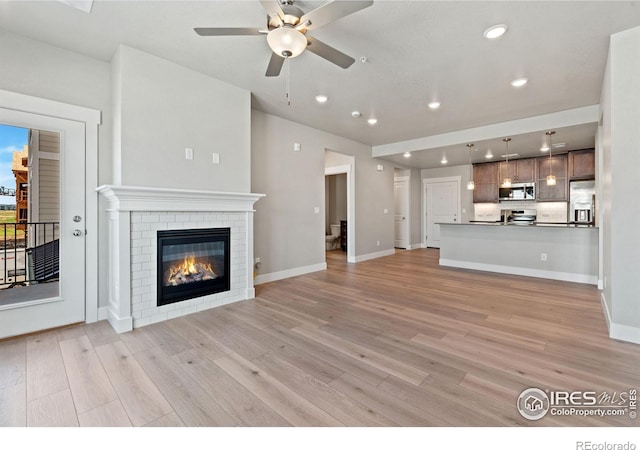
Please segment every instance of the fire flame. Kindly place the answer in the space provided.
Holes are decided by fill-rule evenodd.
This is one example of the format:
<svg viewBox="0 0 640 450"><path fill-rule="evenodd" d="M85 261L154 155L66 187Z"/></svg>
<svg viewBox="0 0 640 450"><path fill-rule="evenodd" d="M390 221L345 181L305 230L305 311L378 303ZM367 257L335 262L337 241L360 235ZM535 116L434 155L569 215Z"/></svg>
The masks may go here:
<svg viewBox="0 0 640 450"><path fill-rule="evenodd" d="M193 275L198 273L199 271L196 267L196 262L194 256L185 256L183 263L177 266L170 266L170 273L169 277L172 277L177 274L181 273L186 276L187 275ZM211 264L198 263L201 269L200 270L204 270L212 272Z"/></svg>

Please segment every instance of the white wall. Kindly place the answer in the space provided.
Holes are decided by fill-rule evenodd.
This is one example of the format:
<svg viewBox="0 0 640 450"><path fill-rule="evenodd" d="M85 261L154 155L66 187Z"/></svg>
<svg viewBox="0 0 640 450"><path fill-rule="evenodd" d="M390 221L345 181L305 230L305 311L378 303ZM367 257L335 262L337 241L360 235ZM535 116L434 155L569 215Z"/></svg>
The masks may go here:
<svg viewBox="0 0 640 450"><path fill-rule="evenodd" d="M609 57L604 79L601 103L603 121L602 130L602 147L603 153L601 175L603 196L600 203L602 211L603 249L604 303L610 324L610 335L616 338L640 343L640 250L640 235L636 226L640 221L640 210L637 206L638 169L640 165L640 127L638 121L640 111L640 26L611 36Z"/></svg>
<svg viewBox="0 0 640 450"><path fill-rule="evenodd" d="M138 50L121 45L113 59L113 100L116 110L117 127L114 136L116 154L114 172L123 185L193 189L234 192L250 192L250 143L251 139L250 116L250 92ZM194 160L185 160L186 147L193 149ZM220 165L211 164L213 152L220 154Z"/></svg>
<svg viewBox="0 0 640 450"><path fill-rule="evenodd" d="M324 214L314 214L314 207L324 208L325 202L325 150L354 156L355 198L355 257L386 251L393 251L393 165L371 158L372 147L258 111L252 110L252 191L267 194L256 205L254 228L255 256L262 259L261 275L292 270L303 267L318 267L325 262ZM293 145L296 141L303 147L300 152L293 152ZM375 169L378 164L383 164L385 169L380 172ZM375 245L379 239L380 246Z"/></svg>

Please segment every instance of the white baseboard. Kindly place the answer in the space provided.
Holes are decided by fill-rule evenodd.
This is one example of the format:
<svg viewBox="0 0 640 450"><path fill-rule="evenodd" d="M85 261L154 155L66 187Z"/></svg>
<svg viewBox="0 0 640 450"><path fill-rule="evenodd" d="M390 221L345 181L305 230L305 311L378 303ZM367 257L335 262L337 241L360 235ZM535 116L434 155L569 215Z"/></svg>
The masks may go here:
<svg viewBox="0 0 640 450"><path fill-rule="evenodd" d="M365 261L382 257L393 255L395 254L395 249L388 249L390 250L386 250L357 256L354 259L356 263L359 262Z"/></svg>
<svg viewBox="0 0 640 450"><path fill-rule="evenodd" d="M131 316L123 318L118 317L110 308L106 308L108 309L108 315L107 319L116 332L120 334L126 332L133 330L133 319Z"/></svg>
<svg viewBox="0 0 640 450"><path fill-rule="evenodd" d="M108 320L109 315L108 308L109 307L99 307L97 311L97 321Z"/></svg>
<svg viewBox="0 0 640 450"><path fill-rule="evenodd" d="M417 244L413 244L408 247L407 250L412 250L424 248L423 245L424 244L419 243Z"/></svg>
<svg viewBox="0 0 640 450"><path fill-rule="evenodd" d="M440 259L439 264L443 266L484 271L501 273L524 276L557 280L596 285L597 283L597 275L592 275L580 274L542 270L481 263L454 260Z"/></svg>
<svg viewBox="0 0 640 450"><path fill-rule="evenodd" d="M640 344L640 328L616 323L612 321L611 316L605 296L603 291L601 294L601 302L609 332L609 338L625 341Z"/></svg>
<svg viewBox="0 0 640 450"><path fill-rule="evenodd" d="M254 285L257 285L279 280L314 272L325 270L328 268L326 262L313 265L299 267L282 271L259 275L254 279Z"/></svg>
<svg viewBox="0 0 640 450"><path fill-rule="evenodd" d="M244 299L251 299L255 298L255 288L245 289L245 295Z"/></svg>
<svg viewBox="0 0 640 450"><path fill-rule="evenodd" d="M598 279L600 280L597 281L597 288L602 291L604 289L604 285L603 280Z"/></svg>

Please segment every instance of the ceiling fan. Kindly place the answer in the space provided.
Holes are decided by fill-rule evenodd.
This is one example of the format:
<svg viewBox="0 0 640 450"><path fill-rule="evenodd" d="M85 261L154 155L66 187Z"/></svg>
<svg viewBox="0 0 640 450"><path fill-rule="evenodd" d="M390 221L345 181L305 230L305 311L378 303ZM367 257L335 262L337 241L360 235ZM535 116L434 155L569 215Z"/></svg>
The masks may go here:
<svg viewBox="0 0 640 450"><path fill-rule="evenodd" d="M267 13L267 29L255 28L193 28L199 36L253 36L266 35L268 44L273 51L265 76L270 77L278 76L286 59L298 56L306 49L327 60L345 69L352 65L355 60L351 57L317 39L306 35L307 31L314 30L338 19L373 5L373 1L332 1L307 13L293 5L294 0L261 0L260 2Z"/></svg>

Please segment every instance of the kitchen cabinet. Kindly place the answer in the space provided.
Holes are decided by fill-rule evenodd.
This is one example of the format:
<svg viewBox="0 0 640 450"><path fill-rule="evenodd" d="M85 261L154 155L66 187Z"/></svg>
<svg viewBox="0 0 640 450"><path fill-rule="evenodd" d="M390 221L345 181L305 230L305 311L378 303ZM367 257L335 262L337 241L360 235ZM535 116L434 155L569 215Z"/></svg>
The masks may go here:
<svg viewBox="0 0 640 450"><path fill-rule="evenodd" d="M498 203L498 163L482 163L473 166L473 178L475 186L473 193L473 203Z"/></svg>
<svg viewBox="0 0 640 450"><path fill-rule="evenodd" d="M568 158L567 154L554 156L537 158L537 169L538 179L536 185L536 196L538 201L567 201L568 197L567 193L568 189ZM546 182L546 178L551 172L556 178L556 186L547 186Z"/></svg>
<svg viewBox="0 0 640 450"><path fill-rule="evenodd" d="M498 178L499 182L505 178L511 178L513 183L530 183L535 181L535 172L536 162L535 158L525 158L516 160L499 162L499 176Z"/></svg>
<svg viewBox="0 0 640 450"><path fill-rule="evenodd" d="M589 179L595 179L595 149L588 149L583 150L571 151L568 156L568 166L569 178L570 180Z"/></svg>

